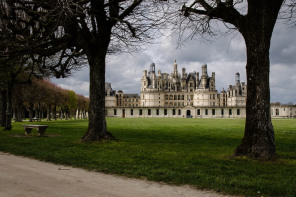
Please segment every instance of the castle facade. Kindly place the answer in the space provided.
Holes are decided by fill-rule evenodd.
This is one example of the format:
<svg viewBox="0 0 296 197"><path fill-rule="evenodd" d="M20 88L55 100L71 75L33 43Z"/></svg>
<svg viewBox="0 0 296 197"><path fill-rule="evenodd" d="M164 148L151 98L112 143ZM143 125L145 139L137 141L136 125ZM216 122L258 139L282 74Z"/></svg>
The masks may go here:
<svg viewBox="0 0 296 197"><path fill-rule="evenodd" d="M208 74L206 64L202 66L202 73L194 72L186 73L186 69L182 67L182 72L179 73L176 60L173 65L173 69L172 73L162 73L159 69L156 74L154 62L150 66L150 71L144 70L141 82L141 90L140 95L136 94L124 94L122 90L116 91L112 90L110 83L106 83L105 87L106 91L106 117L164 117L187 118L244 118L246 115L246 104L247 86L244 82L240 82L240 74L236 72L234 85L229 85L227 91L223 90L220 92L217 91L216 86L215 73ZM296 116L296 107L291 108L290 116ZM271 109L275 111L274 116L280 116L275 109Z"/></svg>

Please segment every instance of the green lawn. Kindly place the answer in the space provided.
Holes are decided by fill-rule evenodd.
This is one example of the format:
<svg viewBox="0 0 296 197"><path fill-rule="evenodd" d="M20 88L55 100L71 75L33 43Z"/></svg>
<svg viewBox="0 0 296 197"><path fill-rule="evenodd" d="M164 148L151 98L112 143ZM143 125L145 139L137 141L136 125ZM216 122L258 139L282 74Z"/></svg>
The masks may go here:
<svg viewBox="0 0 296 197"><path fill-rule="evenodd" d="M20 123L13 123L13 131L0 131L0 150L18 155L23 155L41 160L79 167L90 170L139 178L179 185L188 184L200 189L209 189L228 194L241 194L249 196L296 196L296 119L274 119L273 123L276 136L277 151L279 159L275 162L263 162L251 160L244 158L233 158L229 157L242 138L244 126L244 119L143 119L131 119L113 118L107 120L109 130L119 141L113 141L82 144L80 140L87 128L87 120L40 122L50 126L46 132L51 137L38 137L35 130L32 137L18 137L25 132Z"/></svg>

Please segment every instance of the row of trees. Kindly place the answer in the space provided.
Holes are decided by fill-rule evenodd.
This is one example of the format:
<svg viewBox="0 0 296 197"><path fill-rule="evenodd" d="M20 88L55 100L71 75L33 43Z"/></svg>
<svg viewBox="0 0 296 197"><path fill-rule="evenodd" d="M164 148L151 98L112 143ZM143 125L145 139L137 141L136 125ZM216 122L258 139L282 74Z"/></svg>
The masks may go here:
<svg viewBox="0 0 296 197"><path fill-rule="evenodd" d="M31 83L23 84L16 85L13 90L12 95L12 102L13 116L16 122L21 122L25 116L26 112L28 112L29 121L33 122L33 118L37 118L40 120L43 118L47 118L48 122L52 119L56 120L57 118L64 119L68 119L72 116L83 119L87 117L87 113L89 106L89 99L81 95L76 94L74 91L68 90L63 89L52 83L46 80L41 80L35 78L31 80ZM1 112L7 112L7 107L6 103L10 102L4 94L0 95L1 106ZM5 127L6 123L7 113L0 113L0 126Z"/></svg>
<svg viewBox="0 0 296 197"><path fill-rule="evenodd" d="M241 144L237 148L234 155L244 155L268 159L274 157L276 152L273 126L271 122L270 109L269 71L270 67L269 54L271 36L281 8L287 5L289 18L293 18L295 11L295 0L194 0L150 0L17 0L0 0L0 34L1 38L0 55L1 65L5 65L5 69L13 65L12 60L21 61L24 57L29 58L30 65L37 65L40 71L48 69L58 77L64 76L86 57L90 70L90 104L88 132L81 138L86 141L91 140L113 139L112 134L108 132L104 113L105 109L105 78L106 58L107 54L128 50L134 50L144 42L151 41L157 30L166 27L165 24L174 24L182 37L188 29L191 37L198 35L203 36L207 34L212 35L216 34L214 27L217 21L221 21L230 29L241 33L246 43L247 61L246 65L248 90L247 101L247 113L244 137Z"/></svg>

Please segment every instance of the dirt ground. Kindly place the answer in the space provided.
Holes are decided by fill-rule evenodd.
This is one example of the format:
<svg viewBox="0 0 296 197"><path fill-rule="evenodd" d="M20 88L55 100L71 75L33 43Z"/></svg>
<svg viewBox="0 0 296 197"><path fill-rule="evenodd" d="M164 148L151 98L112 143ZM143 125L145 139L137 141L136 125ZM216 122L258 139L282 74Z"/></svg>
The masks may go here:
<svg viewBox="0 0 296 197"><path fill-rule="evenodd" d="M211 191L199 191L186 186L180 187L140 180L133 179L93 172L86 171L82 169L75 168L48 163L0 152L0 197L85 197L172 197L176 196L197 197L218 197L223 195L221 195Z"/></svg>

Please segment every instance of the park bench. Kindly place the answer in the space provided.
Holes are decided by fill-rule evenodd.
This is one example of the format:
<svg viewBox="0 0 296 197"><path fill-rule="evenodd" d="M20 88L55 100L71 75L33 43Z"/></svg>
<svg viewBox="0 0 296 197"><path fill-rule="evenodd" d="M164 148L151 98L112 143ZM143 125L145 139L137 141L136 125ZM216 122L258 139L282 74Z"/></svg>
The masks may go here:
<svg viewBox="0 0 296 197"><path fill-rule="evenodd" d="M36 129L37 129L38 133L40 136L44 136L44 134L46 130L49 126L47 125L22 125L25 129L25 133L26 135L30 135L31 132L33 128Z"/></svg>
<svg viewBox="0 0 296 197"><path fill-rule="evenodd" d="M33 121L39 121L39 118L34 117L32 120Z"/></svg>

